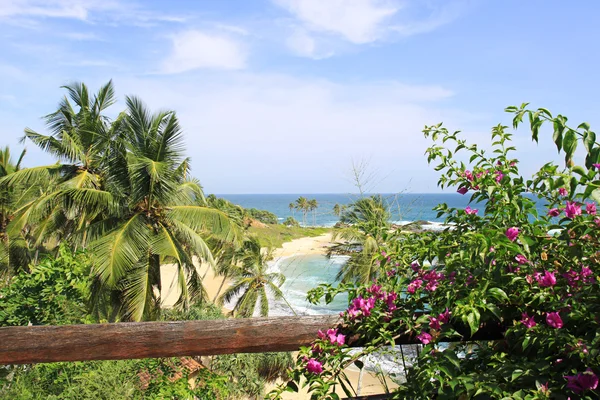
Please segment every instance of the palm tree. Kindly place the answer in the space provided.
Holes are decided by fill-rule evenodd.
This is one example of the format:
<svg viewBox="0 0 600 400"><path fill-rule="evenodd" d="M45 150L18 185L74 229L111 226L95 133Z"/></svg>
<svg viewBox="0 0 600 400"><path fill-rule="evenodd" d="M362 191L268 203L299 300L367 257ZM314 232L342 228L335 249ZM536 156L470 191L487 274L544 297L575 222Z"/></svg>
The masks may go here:
<svg viewBox="0 0 600 400"><path fill-rule="evenodd" d="M238 256L240 268L234 283L223 293L219 299L221 305L238 297L233 310L234 315L242 317L252 317L258 305L260 315L264 317L268 316L269 310L268 292L272 294L274 299L279 300L283 300L291 307L286 301L280 288L285 280L285 276L280 273L267 271L267 262L273 258L273 248L263 250L257 238L255 237L249 237L243 244Z"/></svg>
<svg viewBox="0 0 600 400"><path fill-rule="evenodd" d="M29 244L23 235L19 232L11 232L7 229L11 220L14 218L15 211L24 203L35 197L37 189L35 185L25 186L0 184L0 278L28 265L30 261ZM26 153L24 149L19 156L16 162L12 159L10 148L6 147L0 150L0 178L6 178L17 172L21 169L21 163Z"/></svg>
<svg viewBox="0 0 600 400"><path fill-rule="evenodd" d="M176 114L170 110L151 115L139 98L126 97L127 110L120 145L108 160L111 167L106 169L107 195L113 199L114 209L104 214L87 229L91 242L90 247L95 255L93 270L104 287L121 290L124 316L135 321L155 318L160 305L161 278L160 269L163 263L175 263L178 270L178 284L181 294L176 304L185 308L193 301L205 296L200 276L193 262L195 258L213 263L213 257L206 240L209 236L224 241L233 241L238 235L237 229L224 212L197 203L204 195L198 181L189 178L189 160L183 158L183 137Z"/></svg>
<svg viewBox="0 0 600 400"><path fill-rule="evenodd" d="M308 201L305 197L301 196L296 200L295 205L296 209L302 212L303 218L303 226L306 227L306 217L308 210Z"/></svg>
<svg viewBox="0 0 600 400"><path fill-rule="evenodd" d="M86 85L81 82L62 87L67 90L69 97L63 98L59 104L58 110L44 117L51 135L44 135L27 128L22 141L29 140L45 151L57 157L61 163L53 165L22 169L1 180L0 184L30 186L36 183L52 181L51 188L16 210L11 229L17 231L36 226L30 233L39 245L43 242L58 244L61 239L69 238L72 233L83 228L98 216L93 213L100 209L109 207L107 195L102 193L105 182L102 172L108 167L109 159L116 146L121 146L117 139L124 117L123 113L113 122L102 113L115 102L113 83L109 81L95 95L91 95ZM79 199L86 198L85 206ZM93 206L94 211L89 210L89 206Z"/></svg>
<svg viewBox="0 0 600 400"><path fill-rule="evenodd" d="M333 240L340 239L344 240L331 248L330 253L350 253L350 259L341 269L338 276L344 282L354 281L366 284L376 278L379 271L378 265L373 258L385 240L391 227L389 206L381 196L364 197L359 199L343 210L340 219L343 225L333 231Z"/></svg>
<svg viewBox="0 0 600 400"><path fill-rule="evenodd" d="M292 218L293 218L295 217L294 212L294 211L296 207L294 203L289 203L288 207L290 211L292 214Z"/></svg>
<svg viewBox="0 0 600 400"><path fill-rule="evenodd" d="M316 210L318 207L318 203L316 199L312 199L308 201L308 209L313 212L313 226L316 226Z"/></svg>
<svg viewBox="0 0 600 400"><path fill-rule="evenodd" d="M185 308L190 302L204 295L201 279L193 262L195 258L214 263L208 240L233 241L238 235L238 229L223 212L205 205L202 189L197 181L189 177L189 159L183 159L183 138L175 112L168 111L151 114L138 98L127 97L127 110L112 121L101 113L115 101L113 88L110 82L91 97L85 84L74 84L66 87L77 111L66 98L60 103L58 111L45 117L52 134L47 137L26 129L25 137L66 163L22 170L0 180L0 184L24 184L43 177L55 179L54 189L19 210L11 224L20 229L36 224L38 241L53 238L55 243L65 240L80 246L89 246L94 255L93 271L96 277L94 299L101 290L116 293L120 306L121 319L141 320L155 318L159 310L161 282L160 268L163 263L176 263L178 270L178 284L181 294L177 304Z"/></svg>
<svg viewBox="0 0 600 400"><path fill-rule="evenodd" d="M342 210L340 205L336 203L333 208L333 211L334 215L340 217Z"/></svg>

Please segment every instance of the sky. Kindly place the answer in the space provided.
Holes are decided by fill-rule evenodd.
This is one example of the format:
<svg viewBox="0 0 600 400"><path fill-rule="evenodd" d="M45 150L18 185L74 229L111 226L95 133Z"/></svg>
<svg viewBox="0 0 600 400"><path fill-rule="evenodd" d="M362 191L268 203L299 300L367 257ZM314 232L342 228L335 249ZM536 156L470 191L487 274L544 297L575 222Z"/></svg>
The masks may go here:
<svg viewBox="0 0 600 400"><path fill-rule="evenodd" d="M46 133L41 117L55 110L64 92L60 85L83 80L93 91L112 78L120 101L108 111L113 116L123 109L125 95L138 95L153 109L176 110L184 130L188 156L192 158L192 171L209 193L338 193L354 191L350 176L352 163L366 162L375 176L371 190L382 192L438 192L437 174L422 155L431 143L422 137L422 127L442 122L451 130L462 130L466 138L485 147L490 141L490 128L500 123L510 125L510 116L503 111L506 106L527 102L567 116L576 125L585 120L595 126L600 125L600 80L597 71L600 60L600 2L593 0L570 2L559 0L198 0L0 0L0 144L18 150L25 126ZM526 129L515 132L521 169L526 176L549 159L559 160L547 132L543 133L539 145L532 144ZM43 165L56 161L27 141L26 166Z"/></svg>

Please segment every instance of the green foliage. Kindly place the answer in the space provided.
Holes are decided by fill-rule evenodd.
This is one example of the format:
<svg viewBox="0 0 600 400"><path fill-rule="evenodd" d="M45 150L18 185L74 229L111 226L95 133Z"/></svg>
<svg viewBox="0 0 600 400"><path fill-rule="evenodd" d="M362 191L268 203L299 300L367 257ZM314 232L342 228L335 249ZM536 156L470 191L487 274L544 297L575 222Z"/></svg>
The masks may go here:
<svg viewBox="0 0 600 400"><path fill-rule="evenodd" d="M290 353L261 353L257 354L245 354L225 355L216 357L211 364L211 369L216 372L228 377L231 384L232 392L234 398L239 398L245 395L253 397L262 397L264 393L264 387L267 382L271 383L287 375L287 371L293 367L294 363Z"/></svg>
<svg viewBox="0 0 600 400"><path fill-rule="evenodd" d="M440 124L426 128L424 134L435 142L425 153L441 174L439 185L458 187L459 193L471 193L471 204L463 210L441 204L436 209L448 225L444 231L410 233L398 231L378 242L376 282L345 283L336 288L327 284L311 292L310 299L331 301L337 293L348 292L351 299L339 331L365 342L365 350L355 355L345 346L334 343L331 335L321 335L311 348L301 349L290 384L271 394L277 399L282 391L296 391L300 382L309 386L314 398L338 398L331 390L340 385L349 395L352 391L344 377L343 368L363 355L394 344L399 335L409 336L421 342L424 346L407 370L407 380L394 393L395 398L486 399L595 399L599 397L598 378L600 374L600 228L600 219L596 212L600 182L600 147L586 122L572 129L564 116L553 117L546 109L528 110L525 105L506 109L513 114L516 129L528 115L533 140L538 142L542 124L549 123L553 128L553 141L566 158L564 169L549 161L530 180L519 175L517 160L510 156L515 149L507 126L498 125L492 129L492 150L488 152L461 139L458 132L451 133ZM468 341L474 334L503 333L504 341ZM575 150L579 141L583 144L586 164L577 166ZM463 340L451 346L439 345L443 340ZM537 211L540 204L547 208L542 215Z"/></svg>
<svg viewBox="0 0 600 400"><path fill-rule="evenodd" d="M238 239L240 228L227 214L216 207L207 205L199 182L189 176L190 160L184 157L183 135L176 113L172 111L152 113L138 97L126 97L126 109L113 120L102 113L115 102L113 85L110 81L92 96L85 84L75 83L65 87L70 97L62 100L57 111L45 117L50 136L26 129L25 137L43 150L57 157L64 163L15 171L0 179L0 189L10 189L51 181L50 187L17 211L6 229L10 232L28 233L30 242L51 248L58 243L67 243L89 249L92 253L93 273L96 277L93 300L98 298L96 291L113 291L112 301L119 304L117 318L139 321L155 319L159 313L161 280L160 266L170 262L177 266L180 297L176 305L183 308L205 295L201 280L193 262L194 257L210 263L214 262L209 242L233 242Z"/></svg>
<svg viewBox="0 0 600 400"><path fill-rule="evenodd" d="M378 275L379 263L374 259L381 245L385 244L391 226L390 221L391 215L389 205L381 195L363 197L348 205L339 208L340 216L340 222L333 231L333 240L342 240L329 249L330 254L350 254L350 259L341 269L338 276L344 282L358 281L363 283L370 282Z"/></svg>
<svg viewBox="0 0 600 400"><path fill-rule="evenodd" d="M90 271L91 261L85 253L73 253L65 246L61 246L55 258L48 257L43 259L39 264L31 267L31 272L21 272L10 280L7 285L0 290L0 326L21 326L30 324L39 325L51 325L72 324L90 322L91 318L88 313L87 302L89 297Z"/></svg>
<svg viewBox="0 0 600 400"><path fill-rule="evenodd" d="M281 247L283 243L304 237L316 237L331 232L331 228L315 227L310 227L306 228L300 227L289 227L283 224L276 225L269 225L265 227L248 227L248 235L255 237L258 239L262 247L271 247L276 248Z"/></svg>
<svg viewBox="0 0 600 400"><path fill-rule="evenodd" d="M288 217L283 221L282 225L289 227L300 227L300 225L298 221L292 217Z"/></svg>
<svg viewBox="0 0 600 400"><path fill-rule="evenodd" d="M264 250L256 237L249 237L243 244L241 249L237 253L236 258L240 267L234 272L234 282L223 293L218 300L221 305L235 299L235 304L232 313L240 317L251 317L255 314L255 310L258 305L260 316L267 317L269 310L269 293L276 300L285 300L280 288L286 277L280 273L267 271L268 267L267 262L273 259L273 248Z"/></svg>
<svg viewBox="0 0 600 400"><path fill-rule="evenodd" d="M278 224L278 219L276 215L268 211L264 210L259 210L254 208L250 208L245 210L247 214L250 218L254 219L266 224Z"/></svg>

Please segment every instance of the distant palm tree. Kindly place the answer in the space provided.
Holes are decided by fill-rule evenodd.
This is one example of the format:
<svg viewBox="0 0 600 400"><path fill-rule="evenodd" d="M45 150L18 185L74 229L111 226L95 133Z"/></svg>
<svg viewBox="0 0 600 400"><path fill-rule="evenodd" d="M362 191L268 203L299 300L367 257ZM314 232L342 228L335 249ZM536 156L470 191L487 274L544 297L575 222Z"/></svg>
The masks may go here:
<svg viewBox="0 0 600 400"><path fill-rule="evenodd" d="M336 203L333 207L333 211L334 215L339 217L341 214L342 210L340 205Z"/></svg>
<svg viewBox="0 0 600 400"><path fill-rule="evenodd" d="M350 253L350 259L342 268L337 276L345 282L355 281L362 283L372 282L379 272L378 265L374 260L374 256L385 241L391 226L390 220L391 216L388 204L381 196L363 197L343 209L340 220L344 225L333 230L333 240L344 239L331 248L330 253Z"/></svg>
<svg viewBox="0 0 600 400"><path fill-rule="evenodd" d="M308 201L308 208L313 214L313 226L316 226L316 210L318 207L318 203L316 199L312 199Z"/></svg>
<svg viewBox="0 0 600 400"><path fill-rule="evenodd" d="M306 227L306 216L308 212L309 208L309 202L306 198L301 196L296 200L295 204L295 208L301 212L302 212L303 218L303 226Z"/></svg>
<svg viewBox="0 0 600 400"><path fill-rule="evenodd" d="M239 269L236 277L232 285L220 296L219 301L221 305L234 299L238 296L233 311L234 315L242 317L252 317L258 305L260 315L264 317L268 316L269 310L268 292L272 294L274 299L279 300L283 300L289 305L285 299L280 288L286 279L283 274L275 272L267 272L268 267L267 262L273 258L273 249L269 248L264 251L256 237L251 237L244 242L238 255L239 265Z"/></svg>
<svg viewBox="0 0 600 400"><path fill-rule="evenodd" d="M294 203L289 203L288 207L290 211L292 214L292 218L293 218L295 217L294 212L294 211L296 207Z"/></svg>

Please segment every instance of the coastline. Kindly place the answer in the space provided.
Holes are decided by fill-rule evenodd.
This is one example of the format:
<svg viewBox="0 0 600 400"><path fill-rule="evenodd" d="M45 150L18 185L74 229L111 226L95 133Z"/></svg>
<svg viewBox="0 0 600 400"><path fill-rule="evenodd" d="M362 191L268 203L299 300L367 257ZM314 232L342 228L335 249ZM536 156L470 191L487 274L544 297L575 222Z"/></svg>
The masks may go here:
<svg viewBox="0 0 600 400"><path fill-rule="evenodd" d="M273 262L277 262L283 258L305 255L325 255L332 244L332 233L327 233L322 235L313 237L305 237L283 243L282 247L275 250ZM162 265L161 276L163 282L162 301L163 307L172 307L176 302L179 292L174 284L177 282L177 270L175 264ZM223 278L215 275L213 270L207 263L195 264L199 274L204 277L203 283L210 300L214 298L222 284ZM383 394L384 390L378 377L373 373L365 370L362 377L361 390L361 395ZM355 390L357 390L360 372L355 366L350 366L345 371L350 382ZM297 393L284 392L281 398L292 400L306 399L310 396L304 387ZM278 383L267 385L265 389L267 393L276 388ZM397 386L388 378L386 380L389 388L392 389ZM232 281L226 280L221 291L229 285ZM345 394L339 387L337 392L340 396ZM223 306L223 311L226 315L230 310ZM292 356L296 358L297 352L293 352Z"/></svg>

